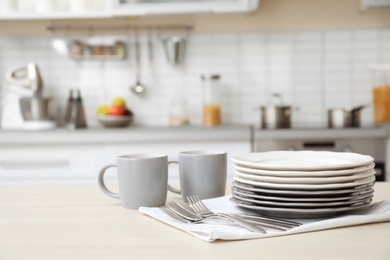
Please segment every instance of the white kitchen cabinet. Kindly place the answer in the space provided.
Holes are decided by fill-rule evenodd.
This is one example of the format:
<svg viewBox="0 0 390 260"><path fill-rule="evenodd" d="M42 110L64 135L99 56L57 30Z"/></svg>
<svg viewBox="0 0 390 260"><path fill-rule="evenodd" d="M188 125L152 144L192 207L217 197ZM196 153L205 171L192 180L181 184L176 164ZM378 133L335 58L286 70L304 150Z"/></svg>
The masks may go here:
<svg viewBox="0 0 390 260"><path fill-rule="evenodd" d="M259 0L139 0L135 1L131 0L116 0L113 5L112 12L114 16L124 16L129 15L133 16L156 15L184 14L205 13L228 13L251 12L257 9L259 4Z"/></svg>
<svg viewBox="0 0 390 260"><path fill-rule="evenodd" d="M232 176L231 162L230 157L250 152L251 147L250 140L250 129L247 125L237 127L224 127L208 129L196 127L182 129L176 128L140 128L107 130L99 129L89 129L82 131L72 131L26 132L0 132L0 184L5 183L69 183L96 182L99 170L106 164L114 163L118 155L138 153L160 153L167 154L170 160L177 160L177 156L180 151L209 149L228 151L228 175ZM170 166L170 180L177 182L178 178L177 166ZM116 174L114 169L110 169L107 175L107 181L115 181Z"/></svg>
<svg viewBox="0 0 390 260"><path fill-rule="evenodd" d="M103 163L110 158L109 151L102 146L88 145L74 145L70 146L64 145L60 145L53 146L43 145L41 146L1 146L0 151L0 183L5 182L56 182L91 181L99 168L99 163Z"/></svg>
<svg viewBox="0 0 390 260"><path fill-rule="evenodd" d="M115 162L118 155L138 153L160 153L167 154L170 160L177 160L177 156L180 151L194 150L203 150L207 149L228 151L228 174L232 177L232 170L230 166L230 160L231 156L237 155L250 152L249 139L248 142L228 142L186 143L125 144L105 145L75 145L69 146L65 145L47 146L2 146L0 149L0 183L20 182L29 183L55 183L60 182L64 183L85 182L95 182L99 171L104 165ZM177 167L173 166L170 169L170 180L178 181L178 174ZM116 179L116 172L113 170L107 174L107 179L112 181Z"/></svg>
<svg viewBox="0 0 390 260"><path fill-rule="evenodd" d="M258 8L260 0L157 0L141 0L137 1L131 0L114 0L108 4L94 4L94 1L84 0L67 1L65 5L56 5L42 12L38 1L33 4L29 4L28 8L19 7L19 9L11 12L0 12L0 20L56 20L79 19L106 19L125 16L169 15L175 14L218 13L246 13L255 11Z"/></svg>

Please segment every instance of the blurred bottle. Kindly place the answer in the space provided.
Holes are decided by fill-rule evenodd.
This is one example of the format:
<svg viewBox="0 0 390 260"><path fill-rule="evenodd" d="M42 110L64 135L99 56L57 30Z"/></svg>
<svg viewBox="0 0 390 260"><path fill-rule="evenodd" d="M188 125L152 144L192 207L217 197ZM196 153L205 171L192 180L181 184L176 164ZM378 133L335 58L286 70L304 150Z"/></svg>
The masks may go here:
<svg viewBox="0 0 390 260"><path fill-rule="evenodd" d="M68 98L66 106L65 114L63 122L64 124L64 126L69 126L71 122L71 115L73 104L73 90L71 89L70 88Z"/></svg>
<svg viewBox="0 0 390 260"><path fill-rule="evenodd" d="M80 90L70 90L68 100L66 112L65 117L65 126L72 129L79 128L86 128L87 126L84 109L82 100Z"/></svg>
<svg viewBox="0 0 390 260"><path fill-rule="evenodd" d="M390 122L390 64L386 64L384 65L377 65L373 67L374 75L374 81L373 83L374 87L372 91L372 96L374 115L374 121L377 126L381 124Z"/></svg>
<svg viewBox="0 0 390 260"><path fill-rule="evenodd" d="M203 84L203 125L208 127L211 126L221 125L221 117L220 94L220 83L219 85L220 75L213 74L209 76L202 75L201 77Z"/></svg>

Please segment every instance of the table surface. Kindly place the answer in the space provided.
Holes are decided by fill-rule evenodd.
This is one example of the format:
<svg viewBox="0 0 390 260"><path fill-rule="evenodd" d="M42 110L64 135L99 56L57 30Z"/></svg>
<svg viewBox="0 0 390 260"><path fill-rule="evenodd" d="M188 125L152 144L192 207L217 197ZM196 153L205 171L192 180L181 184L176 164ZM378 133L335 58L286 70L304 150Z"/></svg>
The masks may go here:
<svg viewBox="0 0 390 260"><path fill-rule="evenodd" d="M390 259L390 222L372 224L270 238L238 241L218 241L211 243L204 242L188 234L142 214L136 210L129 210L121 207L118 200L109 198L102 194L96 185L0 185L0 260L17 259L40 260L51 259L167 259L347 259ZM374 201L390 200L390 183L376 183ZM179 199L177 195L169 194L168 200Z"/></svg>

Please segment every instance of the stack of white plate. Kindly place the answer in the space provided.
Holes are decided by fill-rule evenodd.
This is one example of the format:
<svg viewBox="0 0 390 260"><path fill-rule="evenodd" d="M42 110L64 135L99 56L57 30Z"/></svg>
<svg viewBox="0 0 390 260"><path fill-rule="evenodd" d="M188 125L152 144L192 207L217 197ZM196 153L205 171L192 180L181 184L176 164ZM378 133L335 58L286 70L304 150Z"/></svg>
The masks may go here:
<svg viewBox="0 0 390 260"><path fill-rule="evenodd" d="M271 151L273 152L253 153L232 158L235 173L232 185L232 202L241 207L251 209L263 215L286 218L319 218L335 216L368 206L371 202L374 192L373 188L375 181L374 159L370 156L353 153L348 153L321 151Z"/></svg>

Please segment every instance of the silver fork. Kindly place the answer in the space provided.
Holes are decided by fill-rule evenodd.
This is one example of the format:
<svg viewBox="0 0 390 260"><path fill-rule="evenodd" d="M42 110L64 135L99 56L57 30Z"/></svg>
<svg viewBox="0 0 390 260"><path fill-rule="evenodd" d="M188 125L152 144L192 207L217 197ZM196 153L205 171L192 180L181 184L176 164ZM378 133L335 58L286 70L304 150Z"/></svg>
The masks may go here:
<svg viewBox="0 0 390 260"><path fill-rule="evenodd" d="M249 219L245 219L245 221L250 222L267 230L287 231L295 226L291 225L290 225L282 223L276 223L270 220L269 222L267 219L253 219L247 218ZM182 201L176 201L174 202L167 203L170 205L175 204L177 205L172 206L176 208L180 211L185 215L191 216L192 215L197 215L199 216L188 204ZM233 217L237 217L239 218L243 216L239 215L233 215Z"/></svg>
<svg viewBox="0 0 390 260"><path fill-rule="evenodd" d="M195 213L190 212L183 209L179 206L176 204L172 202L168 202L168 203L164 205L159 207L164 213L173 218L181 222L195 224L204 222L207 218L202 217L199 215ZM221 220L222 219L216 218L213 219ZM209 218L213 218L211 215Z"/></svg>
<svg viewBox="0 0 390 260"><path fill-rule="evenodd" d="M269 224L272 224L280 226L280 227L291 228L299 226L303 224L295 221L289 220L273 217L268 217L257 215L245 213L237 213L235 214L226 214L224 215L234 216L232 217L242 218L249 222L257 223L260 222L265 222ZM211 212L203 202L196 196L190 196L196 206L202 208ZM189 200L189 197L186 198Z"/></svg>
<svg viewBox="0 0 390 260"><path fill-rule="evenodd" d="M255 232L266 234L266 230L261 227L257 226L254 224L239 218L225 214L221 213L215 213L209 210L197 196L188 196L187 199L189 201L190 205L194 210L197 213L201 216L205 218L210 217L218 217L222 219L228 220L249 230Z"/></svg>
<svg viewBox="0 0 390 260"><path fill-rule="evenodd" d="M159 209L165 213L167 215L181 222L187 223L191 223L193 222L181 216L175 212L171 209L165 204L165 205L159 207Z"/></svg>
<svg viewBox="0 0 390 260"><path fill-rule="evenodd" d="M201 222L207 219L209 219L222 220L219 218L214 216L204 217L203 217L192 210L189 210L180 205L176 202L170 202L166 203L166 207L167 207L176 214L185 219L194 223L195 222Z"/></svg>

